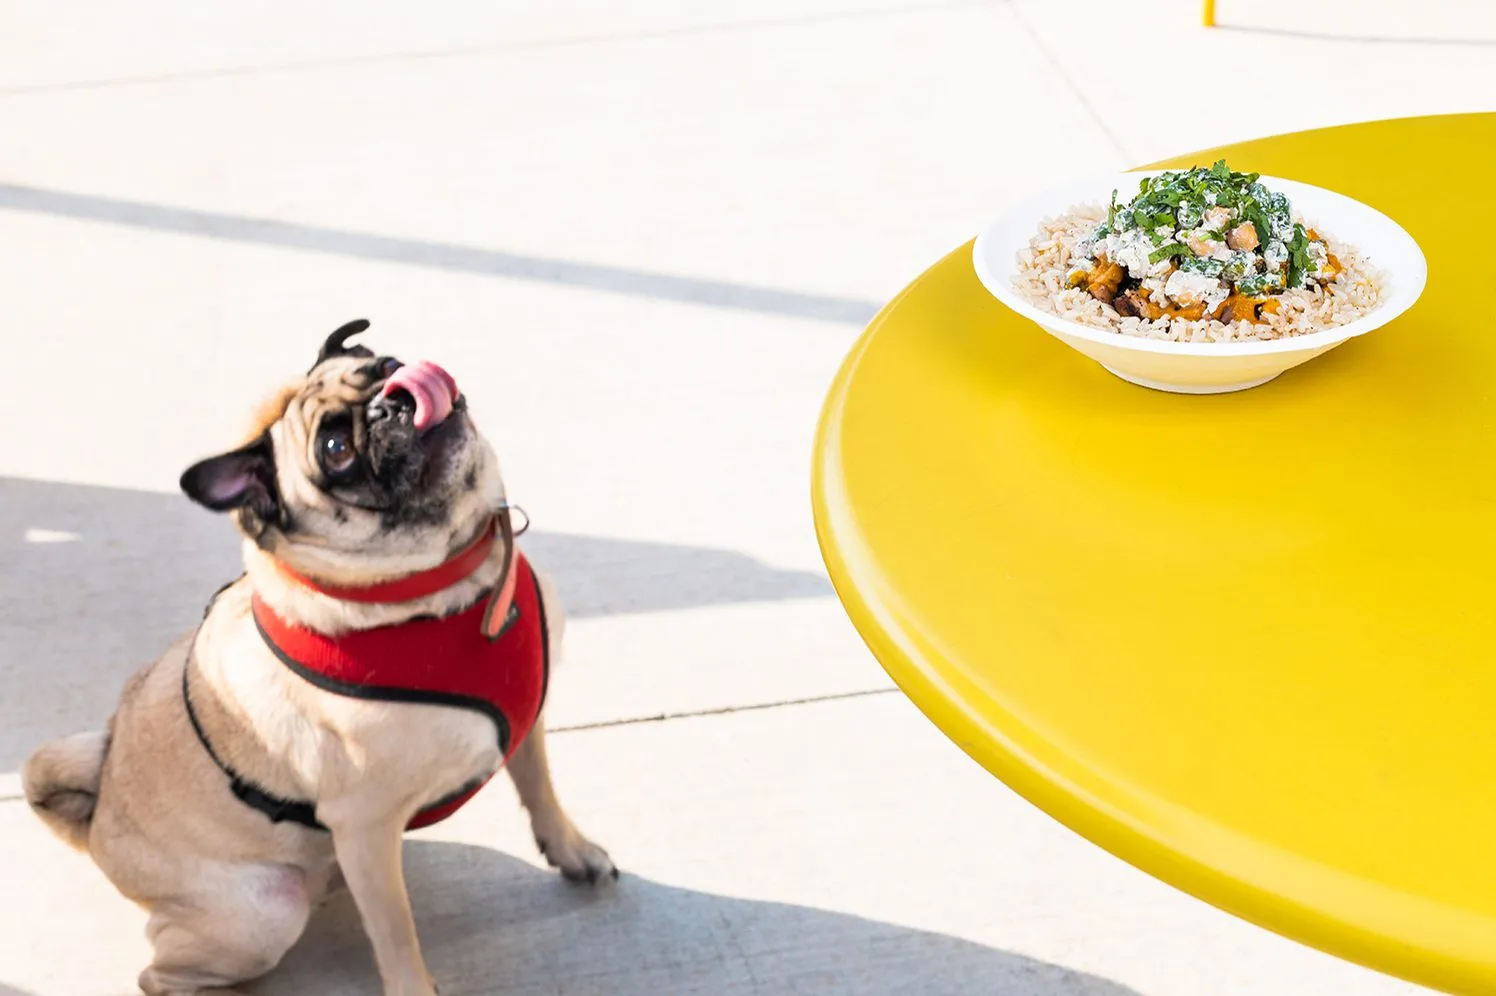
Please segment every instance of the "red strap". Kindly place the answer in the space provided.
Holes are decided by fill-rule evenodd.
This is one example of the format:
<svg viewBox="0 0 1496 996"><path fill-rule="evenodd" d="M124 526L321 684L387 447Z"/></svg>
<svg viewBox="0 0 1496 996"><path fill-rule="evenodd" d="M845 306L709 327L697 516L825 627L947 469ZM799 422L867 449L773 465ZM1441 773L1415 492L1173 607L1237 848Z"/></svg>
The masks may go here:
<svg viewBox="0 0 1496 996"><path fill-rule="evenodd" d="M289 580L309 590L334 598L361 603L398 603L429 596L460 582L472 574L485 562L494 544L497 525L496 516L470 545L450 559L431 569L389 581L361 587L347 587L327 584L300 574L281 561L274 561L280 573ZM510 570L510 577L504 579L505 595L512 598L513 578Z"/></svg>
<svg viewBox="0 0 1496 996"><path fill-rule="evenodd" d="M507 549L500 579L491 596L481 623L482 633L490 641L496 640L503 630L510 608L514 601L518 571L514 569L515 547L512 535L506 528Z"/></svg>

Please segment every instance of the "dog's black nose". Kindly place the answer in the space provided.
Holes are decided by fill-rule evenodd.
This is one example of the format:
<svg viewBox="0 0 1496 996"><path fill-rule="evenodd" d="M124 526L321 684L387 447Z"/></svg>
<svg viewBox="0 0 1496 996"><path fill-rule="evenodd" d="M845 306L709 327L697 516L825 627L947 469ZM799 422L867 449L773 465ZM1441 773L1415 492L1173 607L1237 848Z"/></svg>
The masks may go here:
<svg viewBox="0 0 1496 996"><path fill-rule="evenodd" d="M367 408L366 414L370 425L388 418L409 420L414 417L416 410L416 401L409 391L401 389L395 389L374 400Z"/></svg>

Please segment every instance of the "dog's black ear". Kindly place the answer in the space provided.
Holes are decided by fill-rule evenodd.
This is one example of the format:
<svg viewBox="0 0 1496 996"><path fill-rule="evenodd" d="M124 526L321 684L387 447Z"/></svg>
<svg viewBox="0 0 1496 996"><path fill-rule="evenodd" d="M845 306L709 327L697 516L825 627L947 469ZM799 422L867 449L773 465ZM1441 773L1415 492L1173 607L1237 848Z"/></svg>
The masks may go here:
<svg viewBox="0 0 1496 996"><path fill-rule="evenodd" d="M239 449L200 461L186 470L181 477L180 486L189 498L211 510L221 512L247 507L266 522L273 521L279 510L279 498L276 486L272 446L267 433L253 442Z"/></svg>
<svg viewBox="0 0 1496 996"><path fill-rule="evenodd" d="M346 343L348 339L366 330L370 325L369 320L359 319L351 321L340 327L328 336L321 348L313 368L330 358L349 354L367 357L373 357L372 351L362 346L347 347Z"/></svg>

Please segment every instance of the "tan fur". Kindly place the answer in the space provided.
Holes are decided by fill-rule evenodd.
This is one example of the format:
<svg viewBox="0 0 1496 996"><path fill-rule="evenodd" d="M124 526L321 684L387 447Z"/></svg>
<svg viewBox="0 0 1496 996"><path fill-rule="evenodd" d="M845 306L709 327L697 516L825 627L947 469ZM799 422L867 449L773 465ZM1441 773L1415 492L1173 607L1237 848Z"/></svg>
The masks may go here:
<svg viewBox="0 0 1496 996"><path fill-rule="evenodd" d="M71 846L84 851L87 847L88 826L93 817L99 789L100 776L107 745L107 735L101 732L88 732L74 735L46 745L28 760L22 770L23 791L29 804L56 834Z"/></svg>
<svg viewBox="0 0 1496 996"><path fill-rule="evenodd" d="M336 500L310 483L315 420L330 406L364 404L376 388L351 360L331 360L278 397L280 415L264 427L274 441L281 494L297 524L294 536L270 527L244 545L246 575L219 595L197 632L183 637L129 683L112 722L112 736L84 734L43 746L25 765L26 796L41 817L64 839L87 850L121 892L150 912L148 931L155 953L139 984L151 996L205 994L270 971L300 935L312 910L339 880L346 881L365 923L386 996L431 996L436 991L422 957L399 863L403 827L418 810L501 763L490 720L465 710L341 697L304 682L275 659L255 633L248 603L255 590L284 618L330 633L382 625L420 614L441 614L471 601L502 569L499 548L475 577L428 598L396 606L347 603L299 588L275 570L272 555L324 580L365 584L439 563L475 535L504 491L489 445L472 429L457 459L463 473L434 485L451 490L445 521L392 535L356 514L336 520ZM601 880L617 875L606 853L579 833L557 801L546 762L543 724L539 722L508 765L543 851L568 877ZM223 760L277 796L314 800L330 834L270 820L232 797L227 780L190 727L181 695L185 669L200 721ZM558 660L563 621L554 592L543 581L552 659ZM471 466L477 483L470 491L456 481Z"/></svg>
<svg viewBox="0 0 1496 996"><path fill-rule="evenodd" d="M291 402L302 389L303 383L298 381L285 384L260 404L250 420L248 430L242 442L247 443L259 438L283 417Z"/></svg>

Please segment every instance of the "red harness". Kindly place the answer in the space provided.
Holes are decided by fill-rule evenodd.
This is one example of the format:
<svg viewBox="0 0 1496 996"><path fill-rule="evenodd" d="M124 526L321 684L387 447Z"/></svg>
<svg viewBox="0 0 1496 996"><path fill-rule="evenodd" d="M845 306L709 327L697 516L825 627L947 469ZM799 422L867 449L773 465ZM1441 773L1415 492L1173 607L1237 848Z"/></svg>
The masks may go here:
<svg viewBox="0 0 1496 996"><path fill-rule="evenodd" d="M347 589L321 584L279 565L282 573L304 587L342 599L370 603L401 602L435 593L471 575L486 560L501 529L507 544L505 569L495 591L486 592L472 605L446 617L419 617L403 623L330 637L283 620L255 594L252 602L254 620L269 649L294 673L326 691L358 698L459 707L482 713L494 722L502 757L507 761L533 728L544 702L548 680L548 637L538 580L527 560L516 551L506 509L467 549L432 570L368 588ZM314 804L293 802L270 796L226 768L234 782L235 794L276 821L286 820L320 828ZM492 773L462 786L416 814L407 829L429 826L453 814L488 782ZM198 727L187 695L189 715Z"/></svg>

